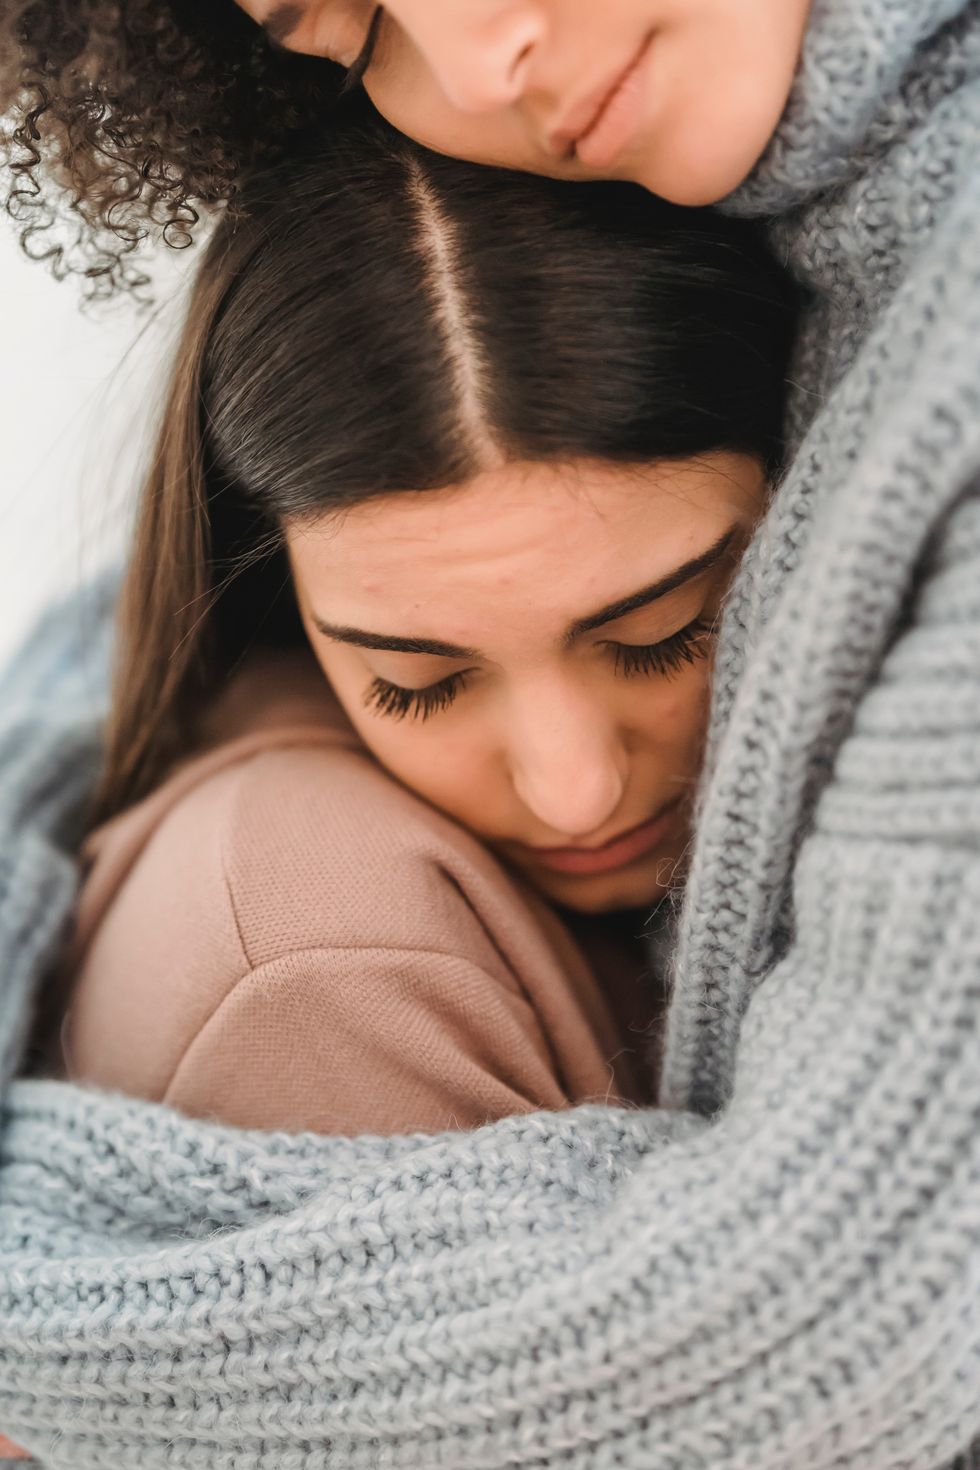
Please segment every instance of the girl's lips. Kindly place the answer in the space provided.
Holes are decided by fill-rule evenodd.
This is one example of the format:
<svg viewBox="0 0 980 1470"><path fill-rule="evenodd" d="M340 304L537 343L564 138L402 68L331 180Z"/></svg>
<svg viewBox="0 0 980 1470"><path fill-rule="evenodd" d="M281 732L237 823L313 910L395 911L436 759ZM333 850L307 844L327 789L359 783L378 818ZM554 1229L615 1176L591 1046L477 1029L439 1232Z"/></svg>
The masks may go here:
<svg viewBox="0 0 980 1470"><path fill-rule="evenodd" d="M652 818L601 847L593 849L570 848L526 848L526 852L533 855L534 864L552 871L569 874L588 875L615 870L636 861L657 847L664 839L669 829L680 801L678 796Z"/></svg>
<svg viewBox="0 0 980 1470"><path fill-rule="evenodd" d="M579 162L591 170L603 170L612 166L619 155L636 134L642 120L646 93L644 85L646 66L651 50L653 37L648 37L635 60L586 132L575 141L574 149Z"/></svg>

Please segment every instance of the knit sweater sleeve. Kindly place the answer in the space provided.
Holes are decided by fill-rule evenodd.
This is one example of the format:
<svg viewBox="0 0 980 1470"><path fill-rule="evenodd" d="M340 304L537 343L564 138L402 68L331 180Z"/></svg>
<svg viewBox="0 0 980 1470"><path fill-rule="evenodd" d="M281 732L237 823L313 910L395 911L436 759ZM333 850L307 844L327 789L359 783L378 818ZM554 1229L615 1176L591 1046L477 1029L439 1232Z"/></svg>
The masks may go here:
<svg viewBox="0 0 980 1470"><path fill-rule="evenodd" d="M514 1118L471 1134L352 1141L227 1133L150 1108L47 1084L17 1083L8 1106L0 1197L0 1423L57 1470L111 1462L221 1470L244 1466L437 1467L644 1465L661 1470L778 1470L863 1464L878 1470L929 1470L949 1464L979 1430L980 1302L976 1279L980 1132L976 1101L980 886L977 753L980 748L980 499L967 493L951 511L919 593L844 741L796 865L795 933L746 1013L732 1098L714 1121L600 1108ZM114 1261L107 1275L104 1230L112 1218ZM107 1403L104 1386L126 1368L125 1384Z"/></svg>
<svg viewBox="0 0 980 1470"><path fill-rule="evenodd" d="M673 1416L701 1437L710 1418L729 1449L718 1463L742 1464L731 1445L757 1443L746 1465L943 1466L980 1433L980 1302L976 1278L980 1188L980 1116L976 1085L980 1056L980 501L975 482L957 497L923 553L920 585L838 749L798 852L783 920L782 959L748 981L728 1095L714 1093L722 1109L703 1141L703 1171L685 1201L700 1227L685 1250L679 1210L668 1224L659 1208L658 1272L683 1255L699 1290L672 1322L669 1348L653 1370ZM758 915L738 912L738 881L731 882L732 910L717 898L698 961L710 983L709 951L722 928L751 930ZM685 1410L668 1376L686 1362L689 1399ZM701 993L702 1024L715 1029L709 982ZM679 1273L667 1295L680 1306ZM703 1294L709 1279L719 1286L715 1301ZM823 672L813 666L805 677L816 687ZM686 1034L696 1039L700 1020L692 1016Z"/></svg>

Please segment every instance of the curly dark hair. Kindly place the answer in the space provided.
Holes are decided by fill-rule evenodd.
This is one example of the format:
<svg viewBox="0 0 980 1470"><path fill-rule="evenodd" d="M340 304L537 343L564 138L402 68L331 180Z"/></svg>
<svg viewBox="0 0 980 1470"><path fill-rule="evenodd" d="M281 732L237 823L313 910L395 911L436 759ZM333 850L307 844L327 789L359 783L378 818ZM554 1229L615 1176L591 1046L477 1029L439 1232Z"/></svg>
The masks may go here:
<svg viewBox="0 0 980 1470"><path fill-rule="evenodd" d="M200 221L218 205L235 210L242 177L257 166L273 165L299 134L321 120L343 90L345 73L330 62L278 49L233 0L0 0L0 154L6 175L0 200L19 228L21 243L31 257L45 261L57 276L82 275L88 297L106 297L122 289L142 293L148 281L134 254L147 236L161 237L175 249L188 246Z"/></svg>

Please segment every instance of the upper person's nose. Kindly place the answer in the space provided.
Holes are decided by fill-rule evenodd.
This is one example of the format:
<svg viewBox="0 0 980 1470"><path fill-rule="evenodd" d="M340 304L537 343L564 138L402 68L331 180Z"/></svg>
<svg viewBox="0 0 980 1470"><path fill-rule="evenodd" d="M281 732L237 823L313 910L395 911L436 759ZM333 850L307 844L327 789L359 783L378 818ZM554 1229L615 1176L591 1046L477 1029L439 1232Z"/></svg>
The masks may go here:
<svg viewBox="0 0 980 1470"><path fill-rule="evenodd" d="M533 709L518 713L510 731L509 754L510 777L518 797L545 830L536 846L589 845L616 835L613 829L626 785L627 757L618 729L601 711L571 698L538 702Z"/></svg>
<svg viewBox="0 0 980 1470"><path fill-rule="evenodd" d="M475 114L500 110L517 101L526 87L533 60L547 32L546 6L539 0L481 0L478 4L456 0L393 0L385 8L419 48L450 103L462 112Z"/></svg>

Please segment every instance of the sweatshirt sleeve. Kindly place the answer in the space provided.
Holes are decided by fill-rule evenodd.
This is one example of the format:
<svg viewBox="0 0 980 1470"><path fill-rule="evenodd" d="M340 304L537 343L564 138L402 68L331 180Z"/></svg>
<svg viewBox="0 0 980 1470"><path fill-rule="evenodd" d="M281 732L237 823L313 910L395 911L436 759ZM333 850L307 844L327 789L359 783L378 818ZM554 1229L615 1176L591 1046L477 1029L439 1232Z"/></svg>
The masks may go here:
<svg viewBox="0 0 980 1470"><path fill-rule="evenodd" d="M428 1131L473 1127L519 1112L569 1105L530 1003L463 954L365 947L309 949L283 955L242 977L186 1048L162 1101L193 1116L210 1117L241 1127L344 1134Z"/></svg>

